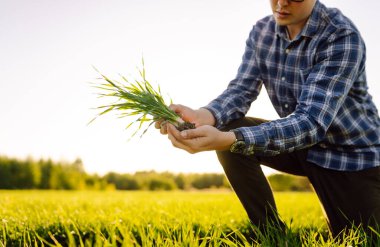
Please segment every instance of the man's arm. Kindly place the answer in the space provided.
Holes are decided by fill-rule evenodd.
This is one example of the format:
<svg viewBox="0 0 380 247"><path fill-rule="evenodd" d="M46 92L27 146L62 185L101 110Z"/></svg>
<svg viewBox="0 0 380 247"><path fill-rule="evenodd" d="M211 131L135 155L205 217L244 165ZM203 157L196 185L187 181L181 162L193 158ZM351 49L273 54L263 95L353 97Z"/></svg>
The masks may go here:
<svg viewBox="0 0 380 247"><path fill-rule="evenodd" d="M226 90L220 95L206 106L204 108L208 109L213 115L216 121L215 126L219 128L231 121L245 116L250 107L251 103L256 99L260 92L262 85L262 81L260 78L260 72L258 66L257 66L254 36L256 32L260 31L254 26L247 40L244 54L235 79L230 82Z"/></svg>

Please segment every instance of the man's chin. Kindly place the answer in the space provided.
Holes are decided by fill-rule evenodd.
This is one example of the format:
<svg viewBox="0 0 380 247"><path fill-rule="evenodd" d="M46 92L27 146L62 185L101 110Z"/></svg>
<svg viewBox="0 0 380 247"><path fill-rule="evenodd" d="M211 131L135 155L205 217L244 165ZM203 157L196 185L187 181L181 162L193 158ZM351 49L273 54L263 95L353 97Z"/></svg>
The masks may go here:
<svg viewBox="0 0 380 247"><path fill-rule="evenodd" d="M288 21L284 20L280 20L276 18L275 17L275 21L277 25L282 26L286 26L290 23Z"/></svg>

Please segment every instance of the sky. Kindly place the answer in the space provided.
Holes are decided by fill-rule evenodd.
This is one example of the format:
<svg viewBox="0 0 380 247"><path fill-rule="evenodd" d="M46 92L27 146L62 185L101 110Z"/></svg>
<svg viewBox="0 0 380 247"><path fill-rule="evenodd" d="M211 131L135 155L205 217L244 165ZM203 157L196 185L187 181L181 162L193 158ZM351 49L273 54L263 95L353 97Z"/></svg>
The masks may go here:
<svg viewBox="0 0 380 247"><path fill-rule="evenodd" d="M81 157L87 172L102 174L110 171L128 173L144 170L179 172L223 172L214 152L191 154L173 147L166 136L162 135L153 127L141 138L129 139L131 131L125 129L129 119L121 119L112 114L99 118L91 124L86 124L99 112L94 109L102 103L89 83L97 81L98 75L92 65L111 78L118 79L120 74L132 79L137 77L137 71L143 56L148 80L154 85L159 85L166 98L196 109L205 105L223 91L236 74L244 50L245 42L253 24L259 19L270 14L269 1L257 0L108 0L55 1L47 0L2 0L0 11L0 155L19 158L31 157L71 162ZM378 72L380 52L380 29L376 20L380 4L378 0L367 0L365 4L352 0L323 0L324 5L340 8L358 27L367 45L367 73L369 89L376 103L380 108L380 76ZM263 89L258 100L253 103L248 115L269 119L278 118Z"/></svg>

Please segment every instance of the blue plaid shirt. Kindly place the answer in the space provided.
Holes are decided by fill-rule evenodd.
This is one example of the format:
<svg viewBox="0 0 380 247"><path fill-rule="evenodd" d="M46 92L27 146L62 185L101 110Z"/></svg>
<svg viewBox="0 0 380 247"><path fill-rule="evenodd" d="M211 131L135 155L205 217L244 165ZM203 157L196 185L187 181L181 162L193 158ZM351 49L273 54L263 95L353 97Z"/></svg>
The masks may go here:
<svg viewBox="0 0 380 247"><path fill-rule="evenodd" d="M247 145L246 154L263 155L275 155L309 147L308 161L329 169L348 171L362 170L380 165L380 121L378 112L367 90L365 67L365 45L359 32L350 20L343 15L339 10L327 8L318 0L306 25L294 40L289 40L285 27L276 25L273 15L256 22L246 43L246 49L236 77L224 92L205 107L213 113L217 123L216 127L220 128L231 121L245 116L251 104L257 97L263 84L275 109L281 118L256 126L238 128L243 134Z"/></svg>

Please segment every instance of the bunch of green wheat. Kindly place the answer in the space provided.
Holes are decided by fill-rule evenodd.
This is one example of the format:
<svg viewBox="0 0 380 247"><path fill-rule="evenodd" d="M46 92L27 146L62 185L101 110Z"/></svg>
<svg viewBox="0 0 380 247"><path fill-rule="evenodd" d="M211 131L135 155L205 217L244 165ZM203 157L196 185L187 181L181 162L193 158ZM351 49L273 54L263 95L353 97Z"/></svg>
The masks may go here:
<svg viewBox="0 0 380 247"><path fill-rule="evenodd" d="M98 117L112 111L115 111L119 113L121 117L137 117L127 125L126 129L135 124L139 124L137 130L133 133L132 137L140 130L146 122L149 126L142 132L141 137L156 120L166 121L174 125L179 130L194 128L194 124L182 120L179 115L169 108L164 99L159 86L157 90L153 88L153 87L146 78L144 62L142 60L142 69L139 68L140 80L135 79L134 82L130 82L125 76L121 76L123 83L109 78L95 69L102 77L99 78L102 82L93 86L103 91L99 93L99 97L110 97L116 99L116 102L109 104L96 107L101 111L90 123Z"/></svg>

